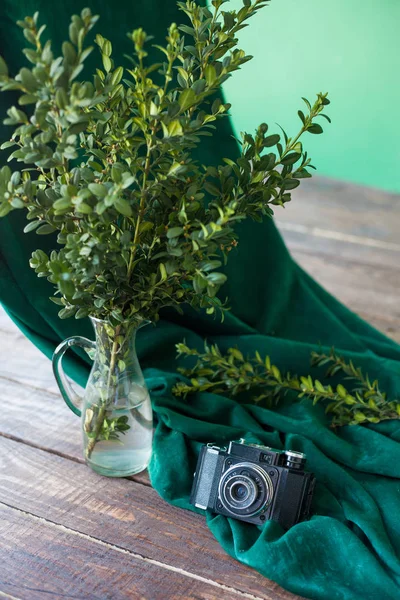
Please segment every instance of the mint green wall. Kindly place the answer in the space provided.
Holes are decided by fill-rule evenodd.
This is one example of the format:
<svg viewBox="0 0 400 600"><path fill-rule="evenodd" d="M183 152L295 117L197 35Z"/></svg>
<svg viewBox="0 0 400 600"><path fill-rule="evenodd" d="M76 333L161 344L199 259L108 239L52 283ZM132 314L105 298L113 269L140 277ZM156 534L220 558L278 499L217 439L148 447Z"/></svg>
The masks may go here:
<svg viewBox="0 0 400 600"><path fill-rule="evenodd" d="M332 104L329 108L332 126L320 119L325 131L322 136L304 135L318 173L389 190L400 191L400 0L272 0L270 4L249 21L249 26L240 33L241 46L255 58L245 65L224 86L227 99L232 105L233 124L237 132L244 130L252 131L260 122L265 121L271 125L277 122L288 132L296 131L300 123L296 112L301 106L301 95L311 100L316 92L329 91ZM241 1L233 0L224 6L234 8L242 6Z"/></svg>

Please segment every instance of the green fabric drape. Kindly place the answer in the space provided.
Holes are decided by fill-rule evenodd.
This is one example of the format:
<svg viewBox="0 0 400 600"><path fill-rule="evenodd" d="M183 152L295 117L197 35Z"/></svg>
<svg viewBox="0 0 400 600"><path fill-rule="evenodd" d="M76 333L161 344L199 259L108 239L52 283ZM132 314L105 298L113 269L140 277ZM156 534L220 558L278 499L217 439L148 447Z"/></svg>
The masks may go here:
<svg viewBox="0 0 400 600"><path fill-rule="evenodd" d="M317 482L312 519L285 532L274 522L261 528L207 513L207 524L228 553L295 593L320 600L397 599L400 593L400 521L398 517L400 494L400 427L396 421L365 427L347 427L333 433L321 406L312 407L307 400L292 404L286 400L273 411L251 404L250 399L239 402L205 393L181 402L170 394L176 375L174 344L185 338L188 344L202 347L204 338L219 344L223 350L235 344L244 352L268 353L283 370L308 373L310 351L320 344L325 348L332 346L379 380L391 397L400 396L400 347L369 326L319 287L291 258L271 220L262 224L244 223L240 225L240 243L226 269L228 280L220 295L229 297L231 310L223 323L187 308L182 316L168 309L157 326L138 332L138 353L150 388L157 419L153 456L149 471L153 486L166 501L192 511L188 499L199 445L208 442L224 445L228 440L242 437L278 448L284 447L307 452L309 469L316 474ZM53 286L36 276L28 264L31 252L40 246L46 251L55 246L54 238L22 233L25 216L17 211L0 221L0 300L19 327L49 358L61 339L76 334L92 337L89 321L58 320L58 308L48 300ZM0 9L0 51L14 71L23 63L19 50L26 45L15 21L38 10L48 26L47 34L59 44L65 38L69 16L87 4L102 17L97 29L112 41L116 57L130 51L125 29L143 25L160 40L170 20L181 21L174 1L138 0L132 3L72 0L65 5L44 0L3 0ZM224 156L236 155L237 149L228 119L219 124L217 138L203 143L200 154L203 163L218 164ZM90 364L86 356L70 353L66 369L77 382L84 383ZM13 96L4 94L0 98L2 117ZM1 142L8 137L7 127L0 130ZM4 163L6 155L1 153L0 162Z"/></svg>

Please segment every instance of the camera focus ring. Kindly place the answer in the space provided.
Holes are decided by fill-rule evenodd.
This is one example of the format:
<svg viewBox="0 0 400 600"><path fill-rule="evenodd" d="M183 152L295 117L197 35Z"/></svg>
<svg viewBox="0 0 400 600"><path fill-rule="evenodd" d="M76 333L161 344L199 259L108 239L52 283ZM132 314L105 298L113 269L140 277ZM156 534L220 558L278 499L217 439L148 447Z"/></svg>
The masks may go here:
<svg viewBox="0 0 400 600"><path fill-rule="evenodd" d="M218 492L219 498L222 504L227 511L234 516L244 516L248 517L256 515L263 510L271 503L273 495L273 485L271 480L267 473L257 465L253 463L244 462L230 466L222 476L219 485Z"/></svg>

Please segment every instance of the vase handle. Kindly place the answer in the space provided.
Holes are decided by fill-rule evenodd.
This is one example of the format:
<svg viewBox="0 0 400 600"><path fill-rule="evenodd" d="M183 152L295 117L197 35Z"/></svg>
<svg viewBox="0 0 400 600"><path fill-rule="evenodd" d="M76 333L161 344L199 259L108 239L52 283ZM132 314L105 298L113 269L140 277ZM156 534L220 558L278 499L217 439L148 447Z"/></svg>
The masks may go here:
<svg viewBox="0 0 400 600"><path fill-rule="evenodd" d="M62 365L62 359L66 351L73 346L77 346L86 350L88 349L96 349L96 343L93 341L81 336L73 336L60 343L54 352L52 360L53 372L62 396L67 405L76 415L81 416L81 411L79 406L82 402L81 398L73 389L67 378Z"/></svg>

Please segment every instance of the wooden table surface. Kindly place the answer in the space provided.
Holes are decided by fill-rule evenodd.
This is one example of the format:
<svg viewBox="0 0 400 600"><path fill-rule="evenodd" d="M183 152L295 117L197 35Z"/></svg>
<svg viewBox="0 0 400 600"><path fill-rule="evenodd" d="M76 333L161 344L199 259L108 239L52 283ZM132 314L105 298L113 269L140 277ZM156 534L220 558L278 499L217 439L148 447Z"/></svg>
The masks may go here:
<svg viewBox="0 0 400 600"><path fill-rule="evenodd" d="M30 343L0 309L0 399L2 408L0 424L0 597L33 600L68 598L102 600L241 599L293 600L298 598L225 554L208 530L202 516L172 507L163 501L151 487L146 473L128 479L110 480L100 477L86 467L81 455L79 423L63 403L54 382L49 361ZM400 197L339 182L316 178L297 189L293 203L284 210L277 210L277 223L294 256L306 270L347 305L382 331L400 342Z"/></svg>

